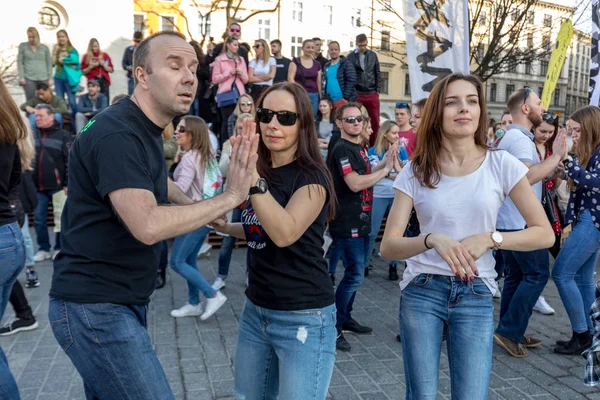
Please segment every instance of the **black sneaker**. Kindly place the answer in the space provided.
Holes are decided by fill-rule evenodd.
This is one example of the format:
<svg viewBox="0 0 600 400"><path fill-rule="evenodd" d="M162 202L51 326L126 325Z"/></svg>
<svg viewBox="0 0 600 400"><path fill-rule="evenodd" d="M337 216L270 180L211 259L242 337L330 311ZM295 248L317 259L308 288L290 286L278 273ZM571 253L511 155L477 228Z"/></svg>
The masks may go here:
<svg viewBox="0 0 600 400"><path fill-rule="evenodd" d="M25 287L28 288L39 287L40 283L38 279L36 271L31 269L27 269L26 272L26 280Z"/></svg>
<svg viewBox="0 0 600 400"><path fill-rule="evenodd" d="M38 326L38 322L33 318L31 319L16 319L11 323L1 328L0 329L0 336L7 336L23 331L35 330Z"/></svg>
<svg viewBox="0 0 600 400"><path fill-rule="evenodd" d="M369 271L373 269L373 266L370 264L366 266L364 272L364 276L367 277L369 276Z"/></svg>
<svg viewBox="0 0 600 400"><path fill-rule="evenodd" d="M330 278L332 282L332 283L334 290L336 286L335 281L335 275L333 274L329 274L330 276Z"/></svg>
<svg viewBox="0 0 600 400"><path fill-rule="evenodd" d="M367 334L372 332L372 328L365 326L360 325L359 323L352 319L349 320L349 321L343 324L342 329L343 331L347 331L352 332L358 334Z"/></svg>
<svg viewBox="0 0 600 400"><path fill-rule="evenodd" d="M399 277L397 271L397 267L395 266L390 265L389 268L388 275L388 279L391 281L398 281L399 279Z"/></svg>
<svg viewBox="0 0 600 400"><path fill-rule="evenodd" d="M349 342L347 341L343 335L343 333L339 333L336 340L336 349L342 351L349 351L351 350L351 346Z"/></svg>
<svg viewBox="0 0 600 400"><path fill-rule="evenodd" d="M401 335L399 334L396 335L396 340L399 342L401 342Z"/></svg>

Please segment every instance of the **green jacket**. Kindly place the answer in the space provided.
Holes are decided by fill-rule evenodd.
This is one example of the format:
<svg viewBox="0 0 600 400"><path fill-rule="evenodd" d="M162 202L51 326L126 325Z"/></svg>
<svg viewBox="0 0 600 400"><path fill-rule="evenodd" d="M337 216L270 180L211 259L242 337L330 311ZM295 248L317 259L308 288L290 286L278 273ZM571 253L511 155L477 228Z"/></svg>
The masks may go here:
<svg viewBox="0 0 600 400"><path fill-rule="evenodd" d="M53 108L55 113L64 114L68 112L67 106L65 100L53 94L49 104ZM26 111L26 107L30 106L34 108L39 104L47 104L37 96L34 96L33 98L26 102L21 105L20 108L22 111Z"/></svg>
<svg viewBox="0 0 600 400"><path fill-rule="evenodd" d="M25 78L34 81L48 81L52 76L52 64L50 51L47 46L40 44L37 47L37 51L33 52L28 42L24 42L19 45L17 60L18 77L21 79Z"/></svg>
<svg viewBox="0 0 600 400"><path fill-rule="evenodd" d="M63 58L64 63L62 65L58 63L56 65L55 78L65 78L62 74L63 70L73 93L77 93L79 83L82 76L82 72L80 66L79 56L77 50L73 49L68 55L69 56Z"/></svg>

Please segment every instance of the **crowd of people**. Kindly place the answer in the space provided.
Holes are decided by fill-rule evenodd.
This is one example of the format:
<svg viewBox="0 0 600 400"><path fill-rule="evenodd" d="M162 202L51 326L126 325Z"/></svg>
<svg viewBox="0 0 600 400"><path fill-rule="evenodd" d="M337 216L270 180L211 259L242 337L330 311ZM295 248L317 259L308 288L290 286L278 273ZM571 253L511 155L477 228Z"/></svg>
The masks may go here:
<svg viewBox="0 0 600 400"><path fill-rule="evenodd" d="M336 352L353 350L344 333L369 334L374 330L352 318L353 304L376 255L388 262L388 279L400 282L399 331L408 399L436 399L441 346L447 343L453 399L487 399L494 341L512 357L523 358L542 341L526 333L533 310L548 311L542 293L551 274L572 325L572 337L556 343L555 353L587 356L585 384L600 384L600 356L589 348L600 340L598 313L590 314L595 298L594 270L600 249L600 177L600 109L591 105L576 111L562 128L557 116L546 112L537 94L527 87L512 93L499 123L489 120L482 83L474 76L453 73L436 84L428 98L414 103L397 102L394 120L380 123L378 92L382 83L378 60L363 34L356 38L357 48L344 58L336 41L328 43L328 59L322 55L319 37L302 42L302 55L291 60L281 56L281 41L256 40L252 48L241 42L241 24L230 24L221 44L210 43L207 53L178 33L161 32L145 39L137 31L122 58L129 80L129 92L108 103L112 60L92 38L81 62L65 31L59 31L53 51L40 43L36 28L28 28L28 41L19 47L19 77L27 98L20 111L0 81L0 258L6 267L0 275L0 319L10 298L17 318L0 330L2 336L38 327L17 276L26 267L26 288L39 287L34 263L55 259L48 316L55 337L83 379L87 398L172 399L173 393L147 333L147 305L154 290L165 285L167 265L188 282L188 302L170 313L173 318L196 317L206 321L228 301L224 293L235 240L247 241L247 290L236 349L234 394L239 398L325 399L332 375ZM198 258L212 229L222 235L217 278L211 285L198 269ZM0 348L0 398L18 399L18 388ZM47 225L49 204L54 211L55 233L53 251ZM26 214L33 212L38 250L35 254ZM76 98L81 73L87 75L87 92ZM500 320L494 327L494 297L500 297ZM386 216L385 232L378 252L374 244ZM342 279L336 283L335 274L340 258L344 269ZM71 132L63 128L67 116L72 121ZM550 254L556 259L550 273Z"/></svg>

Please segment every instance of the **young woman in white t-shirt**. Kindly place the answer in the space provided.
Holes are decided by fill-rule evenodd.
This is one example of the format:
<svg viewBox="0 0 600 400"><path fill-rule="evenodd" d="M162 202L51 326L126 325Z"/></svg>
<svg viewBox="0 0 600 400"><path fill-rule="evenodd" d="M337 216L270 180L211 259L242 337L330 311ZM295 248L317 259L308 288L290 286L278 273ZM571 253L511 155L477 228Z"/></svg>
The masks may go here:
<svg viewBox="0 0 600 400"><path fill-rule="evenodd" d="M540 202L533 193L526 177L527 167L507 152L490 150L486 148L487 112L481 82L475 77L452 73L435 86L425 107L413 159L399 174L394 184L396 193L381 247L382 256L387 259L407 259L407 266L400 286L402 290L399 315L399 322L402 340L407 399L436 399L442 335L446 335L450 370L452 399L486 399L491 368L494 327L492 293L497 291L492 248L526 251L550 247L555 239ZM527 222L528 228L521 231L500 234L495 227L498 212L507 195L511 198ZM417 237L403 237L412 207L416 209L422 234Z"/></svg>
<svg viewBox="0 0 600 400"><path fill-rule="evenodd" d="M271 56L270 47L264 39L257 39L253 47L256 57L250 61L248 70L250 87L250 93L255 103L256 103L264 90L273 85L273 80L276 73L276 60Z"/></svg>

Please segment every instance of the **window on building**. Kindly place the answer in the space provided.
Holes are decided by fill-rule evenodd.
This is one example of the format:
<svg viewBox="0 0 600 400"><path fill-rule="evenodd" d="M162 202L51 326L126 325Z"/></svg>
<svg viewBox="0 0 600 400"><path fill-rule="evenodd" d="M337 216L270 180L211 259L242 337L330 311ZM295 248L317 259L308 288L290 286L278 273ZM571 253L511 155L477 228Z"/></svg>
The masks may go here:
<svg viewBox="0 0 600 400"><path fill-rule="evenodd" d="M199 13L198 15L199 25L199 35L202 36L210 37L212 32L212 29L211 14L204 16L203 15Z"/></svg>
<svg viewBox="0 0 600 400"><path fill-rule="evenodd" d="M144 32L145 28L144 15L142 14L134 14L134 32Z"/></svg>
<svg viewBox="0 0 600 400"><path fill-rule="evenodd" d="M490 91L489 100L492 102L496 102L497 96L497 84L495 83L491 83L490 86Z"/></svg>
<svg viewBox="0 0 600 400"><path fill-rule="evenodd" d="M574 90L577 91L579 90L579 74L580 73L576 72L574 74Z"/></svg>
<svg viewBox="0 0 600 400"><path fill-rule="evenodd" d="M505 95L506 95L505 97L508 101L508 99L513 92L515 91L515 87L514 84L507 84L506 87L506 91Z"/></svg>
<svg viewBox="0 0 600 400"><path fill-rule="evenodd" d="M545 14L544 17L543 23L544 27L551 28L552 26L552 16L548 14Z"/></svg>
<svg viewBox="0 0 600 400"><path fill-rule="evenodd" d="M516 9L512 11L511 18L512 22L516 22L519 18L520 17L520 13L518 9Z"/></svg>
<svg viewBox="0 0 600 400"><path fill-rule="evenodd" d="M327 24L331 26L333 22L333 6L329 5L325 5L324 8L324 12L325 24Z"/></svg>
<svg viewBox="0 0 600 400"><path fill-rule="evenodd" d="M542 40L542 48L547 51L551 51L552 49L552 45L550 35L543 35Z"/></svg>
<svg viewBox="0 0 600 400"><path fill-rule="evenodd" d="M532 63L531 61L527 61L525 64L525 74L530 75L532 75Z"/></svg>
<svg viewBox="0 0 600 400"><path fill-rule="evenodd" d="M527 35L527 48L529 49L533 49L534 45L534 37L533 32L529 32Z"/></svg>
<svg viewBox="0 0 600 400"><path fill-rule="evenodd" d="M484 10L483 9L480 13L478 23L481 25L486 25L487 21L487 12Z"/></svg>
<svg viewBox="0 0 600 400"><path fill-rule="evenodd" d="M292 45L291 48L291 53L292 57L298 57L302 55L302 41L303 41L302 37L292 37L291 40Z"/></svg>
<svg viewBox="0 0 600 400"><path fill-rule="evenodd" d="M485 47L483 43L479 43L477 47L476 58L478 62L481 62L484 56L485 51Z"/></svg>
<svg viewBox="0 0 600 400"><path fill-rule="evenodd" d="M546 76L548 71L548 61L541 61L540 64L540 75L542 76Z"/></svg>
<svg viewBox="0 0 600 400"><path fill-rule="evenodd" d="M510 65L509 63L508 72L511 73L517 73L517 63L513 61Z"/></svg>
<svg viewBox="0 0 600 400"><path fill-rule="evenodd" d="M382 31L381 34L381 50L388 51L391 49L390 44L390 31Z"/></svg>
<svg viewBox="0 0 600 400"><path fill-rule="evenodd" d="M553 104L556 106L559 106L560 104L560 89L556 88L558 89L555 89L554 94Z"/></svg>
<svg viewBox="0 0 600 400"><path fill-rule="evenodd" d="M175 17L171 16L161 16L161 30L164 31L172 31L170 32L176 31L175 22Z"/></svg>
<svg viewBox="0 0 600 400"><path fill-rule="evenodd" d="M405 79L404 92L405 96L411 96L410 76L407 72L405 75Z"/></svg>
<svg viewBox="0 0 600 400"><path fill-rule="evenodd" d="M258 35L259 39L264 39L268 41L270 40L270 19L259 19L258 22Z"/></svg>
<svg viewBox="0 0 600 400"><path fill-rule="evenodd" d="M292 18L294 21L301 22L303 21L303 2L294 1L293 3L292 10Z"/></svg>
<svg viewBox="0 0 600 400"><path fill-rule="evenodd" d="M529 11L528 14L528 21L530 24L534 24L535 20L535 16L534 11Z"/></svg>
<svg viewBox="0 0 600 400"><path fill-rule="evenodd" d="M391 0L379 0L381 4L382 8L382 10L387 11L392 11L393 9L391 4Z"/></svg>
<svg viewBox="0 0 600 400"><path fill-rule="evenodd" d="M389 94L389 72L385 71L381 71L381 94Z"/></svg>
<svg viewBox="0 0 600 400"><path fill-rule="evenodd" d="M353 27L361 27L361 9L354 9L353 15L351 18L351 22Z"/></svg>

